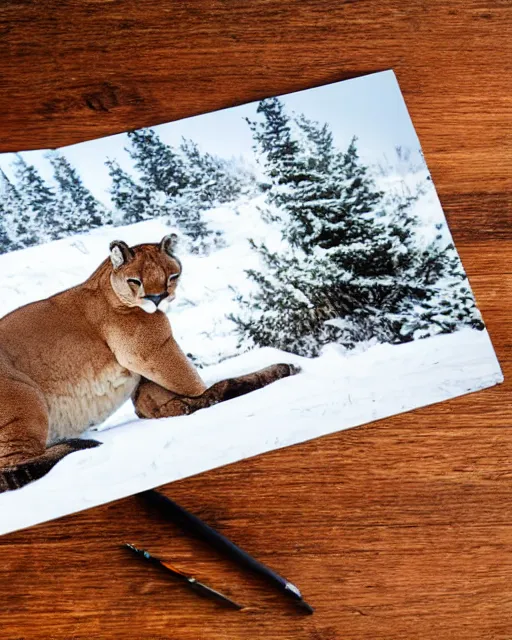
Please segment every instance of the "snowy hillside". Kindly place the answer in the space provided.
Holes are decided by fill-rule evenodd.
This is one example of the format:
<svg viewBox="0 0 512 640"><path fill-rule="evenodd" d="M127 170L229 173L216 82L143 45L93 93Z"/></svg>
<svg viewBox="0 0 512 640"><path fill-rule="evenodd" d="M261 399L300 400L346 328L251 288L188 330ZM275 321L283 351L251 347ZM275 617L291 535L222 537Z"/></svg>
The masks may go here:
<svg viewBox="0 0 512 640"><path fill-rule="evenodd" d="M237 309L233 299L233 288L246 290L249 285L245 277L244 269L258 266L258 255L249 250L247 223L250 219L250 234L254 239L268 238L269 227L263 223L256 209L262 201L261 197L249 201L243 200L207 211L207 218L212 228L221 230L227 246L207 256L184 254L185 246L176 250L183 263L183 272L176 300L169 313L176 338L187 353L200 357L201 362L212 363L236 353L237 338L234 334L232 323L225 318L228 313ZM0 317L24 304L49 296L84 281L108 255L109 243L115 239L125 240L130 245L146 242L156 242L173 230L160 218L122 227L105 227L91 232L18 251L0 255L0 269L3 275L0 284Z"/></svg>
<svg viewBox="0 0 512 640"><path fill-rule="evenodd" d="M275 362L292 362L300 365L303 372L256 392L183 418L139 421L128 402L97 431L86 434L105 443L96 449L76 453L63 460L43 479L20 490L0 495L0 534L89 507L241 459L496 384L503 379L487 333L470 329L398 346L376 345L349 352L337 345L327 346L319 358L309 359L272 349L256 349L237 356L237 340L226 314L236 310L231 287L247 290L250 285L244 274L245 268L258 267L258 254L247 250L247 235L279 245L279 236L269 238L269 229L257 213L258 199L219 207L208 212L209 224L223 230L226 246L207 256L183 255L183 280L169 314L176 336L183 348L207 364L200 372L207 383L254 370ZM109 242L117 237L131 244L157 241L171 230L159 219L125 227L109 228L0 256L0 312L1 316L23 304L47 296L83 281L107 255Z"/></svg>

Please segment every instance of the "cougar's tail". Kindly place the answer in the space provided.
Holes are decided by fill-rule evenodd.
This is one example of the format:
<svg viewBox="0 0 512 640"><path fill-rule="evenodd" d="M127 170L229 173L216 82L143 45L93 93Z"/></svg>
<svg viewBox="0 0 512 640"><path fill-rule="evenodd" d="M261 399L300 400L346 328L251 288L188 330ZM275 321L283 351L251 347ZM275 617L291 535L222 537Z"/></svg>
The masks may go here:
<svg viewBox="0 0 512 640"><path fill-rule="evenodd" d="M59 461L70 453L84 449L92 448L101 445L99 441L76 438L63 441L48 448L43 454L16 465L0 469L0 493L13 490L18 489L46 475Z"/></svg>

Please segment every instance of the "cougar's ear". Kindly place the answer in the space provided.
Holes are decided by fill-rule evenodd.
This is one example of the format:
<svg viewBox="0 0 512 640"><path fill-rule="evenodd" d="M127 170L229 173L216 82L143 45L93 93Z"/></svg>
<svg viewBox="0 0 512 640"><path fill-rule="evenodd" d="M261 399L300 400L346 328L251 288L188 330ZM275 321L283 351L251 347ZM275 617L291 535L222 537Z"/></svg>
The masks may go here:
<svg viewBox="0 0 512 640"><path fill-rule="evenodd" d="M174 257L174 251L178 243L178 238L177 234L173 233L168 235L167 235L161 240L160 245L160 250L170 256Z"/></svg>
<svg viewBox="0 0 512 640"><path fill-rule="evenodd" d="M127 244L123 241L116 240L110 243L110 259L115 270L132 260L134 256L133 252Z"/></svg>

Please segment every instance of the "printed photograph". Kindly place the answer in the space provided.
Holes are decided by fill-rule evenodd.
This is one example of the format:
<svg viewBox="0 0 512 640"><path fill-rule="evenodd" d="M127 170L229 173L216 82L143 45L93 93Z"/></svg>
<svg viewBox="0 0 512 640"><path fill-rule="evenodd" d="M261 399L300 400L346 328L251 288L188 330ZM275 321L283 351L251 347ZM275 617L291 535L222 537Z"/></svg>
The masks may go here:
<svg viewBox="0 0 512 640"><path fill-rule="evenodd" d="M500 367L450 232L394 73L388 71L67 147L0 155L0 535L255 455L488 387L503 381Z"/></svg>

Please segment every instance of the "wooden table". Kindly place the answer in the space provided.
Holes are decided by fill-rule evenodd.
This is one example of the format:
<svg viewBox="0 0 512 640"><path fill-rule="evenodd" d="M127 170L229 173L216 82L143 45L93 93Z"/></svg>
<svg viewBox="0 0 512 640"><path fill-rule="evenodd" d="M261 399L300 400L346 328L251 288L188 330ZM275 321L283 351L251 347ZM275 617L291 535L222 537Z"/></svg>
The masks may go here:
<svg viewBox="0 0 512 640"><path fill-rule="evenodd" d="M509 380L502 386L253 459L171 485L166 491L297 583L318 612L307 618L261 583L157 519L150 519L132 498L0 538L0 638L251 639L365 640L391 639L508 639L512 638L512 412ZM188 0L45 0L3 0L0 6L0 151L58 146L388 68L395 68L459 249L507 378L512 372L512 226L511 222L512 4L509 0ZM243 613L226 611L198 598L156 572L130 561L117 543L130 539L169 556L217 585L231 584L230 593L256 608Z"/></svg>

